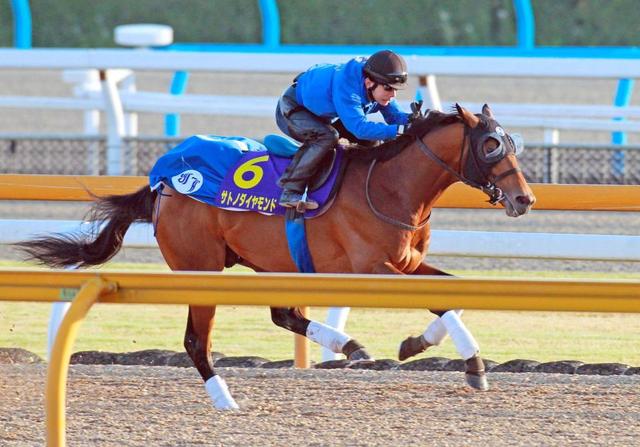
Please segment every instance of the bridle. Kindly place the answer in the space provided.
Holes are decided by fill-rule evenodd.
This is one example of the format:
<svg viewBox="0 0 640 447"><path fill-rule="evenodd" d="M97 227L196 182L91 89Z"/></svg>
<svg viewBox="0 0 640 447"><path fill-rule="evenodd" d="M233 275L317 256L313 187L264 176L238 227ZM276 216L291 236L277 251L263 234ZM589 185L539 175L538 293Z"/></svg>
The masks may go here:
<svg viewBox="0 0 640 447"><path fill-rule="evenodd" d="M424 142L421 138L416 138L420 149L424 153L444 169L453 175L459 180L468 185L483 191L489 198L489 203L495 205L505 199L502 189L497 186L497 182L511 175L521 172L519 167L510 169L495 176L493 181L489 180L489 176L482 167L478 157L477 150L472 143L470 133L470 127L464 122L464 134L460 151L461 154L460 159L461 167L459 171L454 170L437 156ZM474 169L481 175L483 182L479 182L465 175L465 169L461 166L464 159L464 152L466 147L469 147L469 157L471 157ZM498 139L500 144L499 148L504 144L498 134L491 132L486 132L480 144L483 145L488 138ZM503 150L499 157L494 158L489 165L491 167L504 159L509 152L507 150ZM465 144L468 139L470 144Z"/></svg>
<svg viewBox="0 0 640 447"><path fill-rule="evenodd" d="M497 186L497 182L511 175L522 171L519 167L510 169L497 175L490 181L478 158L477 150L472 143L469 126L464 122L464 132L460 152L460 167L459 171L452 168L434 153L421 138L415 137L422 152L434 161L442 168L464 183L482 191L489 197L489 203L494 205L506 199L502 189ZM369 168L365 184L365 193L368 204L371 210L377 217L385 222L409 231L415 231L423 228L429 222L430 214L417 225L408 224L384 215L376 209L371 200L369 190L370 178L377 160L373 159ZM499 156L491 160L490 167L503 160L510 151L503 148L504 143L498 134L494 132L484 132L480 145L484 145L488 138L494 138L500 143L498 149L503 149ZM463 163L465 150L468 146L474 170L482 176L482 182L477 181L465 175ZM516 148L510 137L506 134L513 148Z"/></svg>

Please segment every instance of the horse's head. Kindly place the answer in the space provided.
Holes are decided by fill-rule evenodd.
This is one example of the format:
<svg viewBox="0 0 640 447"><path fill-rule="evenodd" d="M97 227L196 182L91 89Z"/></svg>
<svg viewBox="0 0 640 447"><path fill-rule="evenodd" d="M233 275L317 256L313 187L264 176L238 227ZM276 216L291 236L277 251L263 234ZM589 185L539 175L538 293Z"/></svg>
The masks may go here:
<svg viewBox="0 0 640 447"><path fill-rule="evenodd" d="M484 191L488 196L492 204L499 203L503 204L506 210L506 214L512 217L517 217L528 212L536 200L518 165L517 156L523 149L521 141L508 134L495 119L491 110L487 104L483 106L481 114L475 115L456 103L456 108L465 126L465 135L463 145L467 152L462 155L463 159L462 180L467 183Z"/></svg>

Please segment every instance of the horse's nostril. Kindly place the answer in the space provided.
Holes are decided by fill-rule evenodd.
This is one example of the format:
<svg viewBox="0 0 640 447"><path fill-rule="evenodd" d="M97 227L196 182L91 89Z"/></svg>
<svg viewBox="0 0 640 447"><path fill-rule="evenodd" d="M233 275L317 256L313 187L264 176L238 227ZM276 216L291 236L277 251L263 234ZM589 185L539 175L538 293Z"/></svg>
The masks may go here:
<svg viewBox="0 0 640 447"><path fill-rule="evenodd" d="M517 202L523 205L528 205L532 204L532 200L530 196L526 195L520 195L522 196L518 196L516 199Z"/></svg>

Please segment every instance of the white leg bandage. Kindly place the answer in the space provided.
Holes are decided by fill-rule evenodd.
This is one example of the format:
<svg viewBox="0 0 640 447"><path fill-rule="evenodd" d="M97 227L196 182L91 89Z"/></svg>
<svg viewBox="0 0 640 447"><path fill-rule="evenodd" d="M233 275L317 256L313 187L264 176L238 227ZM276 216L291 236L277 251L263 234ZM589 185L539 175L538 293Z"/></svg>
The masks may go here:
<svg viewBox="0 0 640 447"><path fill-rule="evenodd" d="M440 319L445 327L453 342L458 352L465 361L479 353L479 347L473 336L464 325L456 311L447 311Z"/></svg>
<svg viewBox="0 0 640 447"><path fill-rule="evenodd" d="M430 344L436 346L440 344L443 341L447 334L447 330L442 322L440 318L436 318L435 320L431 322L423 334L423 338ZM463 313L463 309L455 310L455 311L460 317Z"/></svg>
<svg viewBox="0 0 640 447"><path fill-rule="evenodd" d="M333 307L328 310L326 319L325 323L330 327L332 327L340 331L344 331L350 310L350 308L348 307L337 308ZM322 361L325 362L325 361L338 360L340 357L339 353L335 353L327 348L323 347L322 352Z"/></svg>
<svg viewBox="0 0 640 447"><path fill-rule="evenodd" d="M205 388L211 398L216 409L223 410L232 410L239 409L239 407L231 395L225 382L220 376L215 375L205 382Z"/></svg>
<svg viewBox="0 0 640 447"><path fill-rule="evenodd" d="M342 348L351 338L343 332L321 323L313 321L311 321L307 328L306 335L312 341L336 353L342 353Z"/></svg>

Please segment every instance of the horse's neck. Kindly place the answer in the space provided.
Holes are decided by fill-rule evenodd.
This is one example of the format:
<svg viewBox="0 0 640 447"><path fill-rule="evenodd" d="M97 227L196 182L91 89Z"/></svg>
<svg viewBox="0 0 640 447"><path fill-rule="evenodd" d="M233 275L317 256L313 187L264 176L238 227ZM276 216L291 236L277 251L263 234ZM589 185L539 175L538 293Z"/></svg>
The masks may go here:
<svg viewBox="0 0 640 447"><path fill-rule="evenodd" d="M417 211L424 215L430 212L432 206L440 196L450 185L458 180L453 174L445 170L420 149L419 143L415 142L397 156L385 163L389 178L393 179L395 191L402 191L407 200L405 204L413 213ZM451 167L456 172L459 167L460 149L465 128L460 124L454 124L432 131L424 137L423 141L434 154Z"/></svg>

